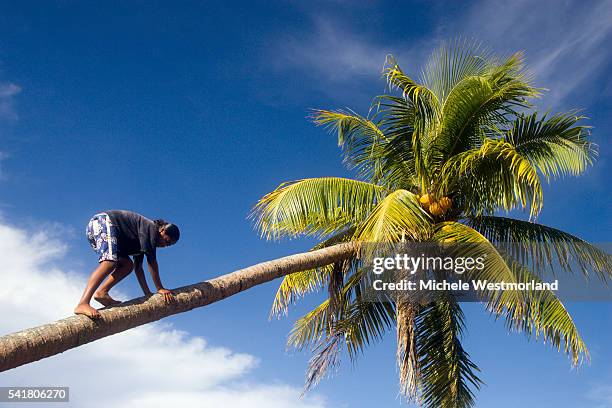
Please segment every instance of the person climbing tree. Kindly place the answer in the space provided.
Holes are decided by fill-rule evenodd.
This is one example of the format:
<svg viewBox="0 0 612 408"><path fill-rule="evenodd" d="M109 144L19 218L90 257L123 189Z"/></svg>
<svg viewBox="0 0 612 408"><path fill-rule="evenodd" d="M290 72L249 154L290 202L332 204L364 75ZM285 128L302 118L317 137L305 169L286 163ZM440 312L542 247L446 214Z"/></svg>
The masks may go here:
<svg viewBox="0 0 612 408"><path fill-rule="evenodd" d="M166 302L170 302L173 298L171 291L164 288L160 279L158 264L156 258L156 248L170 246L176 243L180 237L180 231L178 227L161 219L153 221L135 212L123 210L111 210L94 215L89 222L86 229L87 238L94 251L99 255L98 266L91 275L81 298L74 311L75 314L82 314L94 319L100 318L100 313L90 305L92 297L104 306L111 306L121 303L110 296L108 291L134 270L145 297L152 294L147 284L143 269L143 261L146 254L148 268L158 293L163 295ZM134 261L129 258L133 255Z"/></svg>

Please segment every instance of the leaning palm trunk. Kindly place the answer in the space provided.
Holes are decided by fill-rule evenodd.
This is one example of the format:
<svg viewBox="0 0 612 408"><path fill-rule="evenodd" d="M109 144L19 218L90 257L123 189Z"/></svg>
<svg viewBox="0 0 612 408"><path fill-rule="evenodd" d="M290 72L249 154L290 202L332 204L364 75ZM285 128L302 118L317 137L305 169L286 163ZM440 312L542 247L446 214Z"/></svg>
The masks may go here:
<svg viewBox="0 0 612 408"><path fill-rule="evenodd" d="M0 337L0 372L4 371L48 357L116 333L159 320L168 316L184 312L213 303L255 286L295 272L312 269L353 257L356 250L352 243L345 243L305 253L297 254L258 264L200 283L175 289L175 301L170 304L165 304L159 295L149 299L139 298L110 309L101 311L102 318L95 322L84 316L74 316L56 322Z"/></svg>

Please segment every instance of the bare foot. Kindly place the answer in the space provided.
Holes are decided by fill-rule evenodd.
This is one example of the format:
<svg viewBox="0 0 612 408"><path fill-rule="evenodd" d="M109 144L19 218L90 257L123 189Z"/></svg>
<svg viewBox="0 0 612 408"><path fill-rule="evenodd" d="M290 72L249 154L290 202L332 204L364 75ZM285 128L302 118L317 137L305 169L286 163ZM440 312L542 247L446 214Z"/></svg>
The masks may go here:
<svg viewBox="0 0 612 408"><path fill-rule="evenodd" d="M94 299L106 307L117 305L121 303L123 303L114 299L107 293L104 293L96 292L94 296Z"/></svg>
<svg viewBox="0 0 612 408"><path fill-rule="evenodd" d="M78 304L74 311L75 314L81 314L87 316L92 319L95 320L99 319L101 316L99 312L94 308L88 304Z"/></svg>

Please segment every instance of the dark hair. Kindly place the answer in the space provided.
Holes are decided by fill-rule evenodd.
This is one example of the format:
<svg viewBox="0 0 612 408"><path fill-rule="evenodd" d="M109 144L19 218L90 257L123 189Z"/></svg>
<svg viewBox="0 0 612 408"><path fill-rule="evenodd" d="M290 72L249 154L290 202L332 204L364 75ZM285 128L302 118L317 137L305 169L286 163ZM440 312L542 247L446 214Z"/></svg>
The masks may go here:
<svg viewBox="0 0 612 408"><path fill-rule="evenodd" d="M165 233L172 239L173 243L176 243L180 238L180 231L178 227L174 224L168 222L162 219L156 219L154 222L157 227L160 228L165 228Z"/></svg>

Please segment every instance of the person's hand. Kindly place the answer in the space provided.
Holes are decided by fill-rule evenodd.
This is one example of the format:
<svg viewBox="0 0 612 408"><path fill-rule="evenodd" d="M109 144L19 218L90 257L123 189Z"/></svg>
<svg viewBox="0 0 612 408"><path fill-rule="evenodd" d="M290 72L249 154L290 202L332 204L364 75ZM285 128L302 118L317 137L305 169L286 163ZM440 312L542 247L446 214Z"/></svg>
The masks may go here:
<svg viewBox="0 0 612 408"><path fill-rule="evenodd" d="M171 291L164 288L161 288L156 292L162 295L166 303L170 303L173 299L173 295Z"/></svg>

